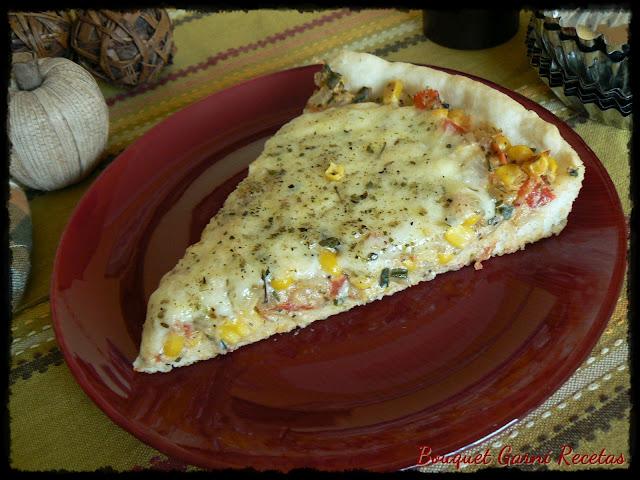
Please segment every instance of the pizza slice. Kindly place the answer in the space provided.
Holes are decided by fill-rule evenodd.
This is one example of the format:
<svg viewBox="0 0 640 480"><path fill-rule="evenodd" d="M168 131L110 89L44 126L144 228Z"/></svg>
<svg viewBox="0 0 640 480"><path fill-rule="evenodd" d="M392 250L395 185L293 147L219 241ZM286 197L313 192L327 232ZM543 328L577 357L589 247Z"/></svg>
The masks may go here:
<svg viewBox="0 0 640 480"><path fill-rule="evenodd" d="M164 276L149 301L140 350L133 367L140 372L164 372L230 352L242 346L334 315L470 264L482 269L482 260L523 249L526 244L562 231L582 183L585 168L576 153L561 137L557 128L504 94L472 79L406 63L391 63L366 53L343 52L327 63L315 78L317 87L303 114L283 126L265 145L263 153L250 165L248 174L203 231L201 240L188 248L182 260Z"/></svg>

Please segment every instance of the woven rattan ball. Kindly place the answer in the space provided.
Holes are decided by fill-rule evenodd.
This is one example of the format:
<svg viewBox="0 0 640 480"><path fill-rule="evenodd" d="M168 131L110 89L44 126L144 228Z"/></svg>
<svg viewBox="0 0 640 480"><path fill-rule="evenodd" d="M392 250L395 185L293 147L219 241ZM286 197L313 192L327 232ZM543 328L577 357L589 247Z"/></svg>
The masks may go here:
<svg viewBox="0 0 640 480"><path fill-rule="evenodd" d="M71 45L77 55L79 63L97 76L119 85L135 86L155 79L166 64L171 63L174 49L172 33L173 25L165 9L144 9L135 11L119 12L108 10L85 10L79 12L71 33Z"/></svg>
<svg viewBox="0 0 640 480"><path fill-rule="evenodd" d="M42 12L11 12L8 16L11 32L11 48L13 53L24 52L31 52L38 58L50 57L69 57L70 52L69 45L69 36L72 20L68 11L44 11Z"/></svg>

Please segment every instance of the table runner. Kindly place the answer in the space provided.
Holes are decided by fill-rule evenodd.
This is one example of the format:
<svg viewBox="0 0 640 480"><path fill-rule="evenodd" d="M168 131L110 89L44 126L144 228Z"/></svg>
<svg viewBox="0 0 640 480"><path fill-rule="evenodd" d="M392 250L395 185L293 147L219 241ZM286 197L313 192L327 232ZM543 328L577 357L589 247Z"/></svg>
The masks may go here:
<svg viewBox="0 0 640 480"><path fill-rule="evenodd" d="M23 298L11 321L10 408L10 461L13 468L21 470L91 470L194 469L147 446L116 425L85 395L69 372L53 335L48 297L53 259L63 229L79 199L107 164L140 135L172 113L212 93L254 77L289 68L315 63L343 47L373 53L389 60L426 63L457 69L483 77L524 94L568 122L596 153L609 172L621 199L627 220L630 211L629 188L629 132L578 117L557 100L528 64L524 37L530 13L522 11L518 35L501 46L477 51L463 51L444 48L423 37L421 10L341 9L303 12L292 10L260 10L245 12L210 12L170 10L177 49L173 64L165 68L157 81L127 91L99 81L110 110L110 137L104 160L90 177L78 184L50 193L28 190L33 226L32 274ZM491 438L464 453L484 452L487 448L495 455L508 444L514 453L543 453L570 444L576 452L622 454L628 467L629 439L628 307L625 283L612 317L591 355L559 390L540 407ZM548 469L606 468L611 466L564 466L553 462L544 466L524 466L519 468ZM457 470L456 465L423 466L424 471ZM459 469L469 471L482 467L462 464ZM416 460L421 442L416 438Z"/></svg>

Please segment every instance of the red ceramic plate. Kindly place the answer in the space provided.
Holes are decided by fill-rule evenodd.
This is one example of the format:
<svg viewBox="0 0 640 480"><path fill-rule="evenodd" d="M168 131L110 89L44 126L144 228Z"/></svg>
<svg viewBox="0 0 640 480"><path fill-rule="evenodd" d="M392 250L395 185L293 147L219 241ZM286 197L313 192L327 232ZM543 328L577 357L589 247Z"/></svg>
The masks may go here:
<svg viewBox="0 0 640 480"><path fill-rule="evenodd" d="M147 300L162 275L176 263L243 176L264 142L279 126L300 113L313 88L312 78L317 65L264 76L215 94L171 116L134 143L101 174L78 205L64 233L56 257L51 290L51 304L56 335L68 365L81 387L114 422L151 446L181 461L208 468L237 467L286 470L299 467L341 470L355 468L386 470L415 466L420 446L430 445L435 453L449 453L493 433L538 406L570 376L592 349L607 322L619 294L625 261L625 226L619 199L603 166L576 133L549 112L520 95L485 81L557 125L565 139L576 149L587 167L584 185L563 233L514 254L489 260L480 272L468 267L292 333L278 335L225 356L162 374L135 373L130 366L137 353Z"/></svg>

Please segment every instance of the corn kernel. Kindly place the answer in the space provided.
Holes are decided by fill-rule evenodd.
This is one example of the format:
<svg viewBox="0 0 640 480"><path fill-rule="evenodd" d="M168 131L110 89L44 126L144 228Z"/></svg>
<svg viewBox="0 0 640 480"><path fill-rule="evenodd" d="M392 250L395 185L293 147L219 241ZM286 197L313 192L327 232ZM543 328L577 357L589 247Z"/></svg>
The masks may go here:
<svg viewBox="0 0 640 480"><path fill-rule="evenodd" d="M234 327L233 325L227 326L229 325L224 325L219 328L219 338L226 344L231 345L235 344L239 342L241 337Z"/></svg>
<svg viewBox="0 0 640 480"><path fill-rule="evenodd" d="M448 118L452 121L458 125L463 126L468 126L469 121L469 117L464 113L464 110L460 109L453 109L448 112Z"/></svg>
<svg viewBox="0 0 640 480"><path fill-rule="evenodd" d="M327 179L331 181L339 181L344 177L345 169L343 165L337 164L331 162L324 174Z"/></svg>
<svg viewBox="0 0 640 480"><path fill-rule="evenodd" d="M245 322L238 318L235 322L236 323L228 322L222 325L218 329L218 335L221 340L227 344L235 344L239 342L244 336L248 335L251 331L249 327Z"/></svg>
<svg viewBox="0 0 640 480"><path fill-rule="evenodd" d="M506 165L502 165L495 169L495 173L500 181L507 187L509 188L517 186L524 181L525 177L524 173L517 164L507 164Z"/></svg>
<svg viewBox="0 0 640 480"><path fill-rule="evenodd" d="M548 156L548 168L550 173L555 176L555 175L557 171L557 162L554 157L550 156Z"/></svg>
<svg viewBox="0 0 640 480"><path fill-rule="evenodd" d="M174 332L170 332L167 336L164 343L163 348L163 352L166 357L170 358L174 358L178 357L184 346L185 342L185 338L184 336Z"/></svg>
<svg viewBox="0 0 640 480"><path fill-rule="evenodd" d="M548 168L548 157L544 155L540 155L536 160L524 163L524 170L531 176L539 177L547 172Z"/></svg>
<svg viewBox="0 0 640 480"><path fill-rule="evenodd" d="M510 147L506 150L506 154L508 158L516 162L520 163L525 161L529 159L534 156L534 152L528 146L524 145L515 145Z"/></svg>
<svg viewBox="0 0 640 480"><path fill-rule="evenodd" d="M557 167L557 162L554 157L548 156L548 169L546 173L547 180L552 183L555 179L558 166Z"/></svg>
<svg viewBox="0 0 640 480"><path fill-rule="evenodd" d="M350 284L351 284L360 290L364 290L368 288L372 285L373 281L372 278L364 276L350 276L349 279Z"/></svg>
<svg viewBox="0 0 640 480"><path fill-rule="evenodd" d="M503 152L507 150L511 147L511 143L510 142L506 136L500 133L496 135L492 138L497 145L499 149Z"/></svg>
<svg viewBox="0 0 640 480"><path fill-rule="evenodd" d="M402 265L410 272L414 271L417 267L416 263L412 258L408 258L402 261Z"/></svg>
<svg viewBox="0 0 640 480"><path fill-rule="evenodd" d="M251 330L250 326L244 321L240 319L236 319L236 326L238 330L239 333L244 336L250 334Z"/></svg>
<svg viewBox="0 0 640 480"><path fill-rule="evenodd" d="M462 224L466 226L471 226L475 225L480 219L482 217L478 214L474 214L466 219Z"/></svg>
<svg viewBox="0 0 640 480"><path fill-rule="evenodd" d="M452 245L458 248L463 248L473 239L475 234L472 228L468 226L463 225L459 225L450 228L446 231L444 236L447 241Z"/></svg>
<svg viewBox="0 0 640 480"><path fill-rule="evenodd" d="M272 288L278 291L281 291L286 289L293 284L293 280L294 281L292 277L287 277L283 278L275 278L271 280L271 284Z"/></svg>
<svg viewBox="0 0 640 480"><path fill-rule="evenodd" d="M337 258L337 254L329 250L323 249L319 255L319 261L322 269L327 273L333 276L337 276L341 274L341 269L338 263Z"/></svg>
<svg viewBox="0 0 640 480"><path fill-rule="evenodd" d="M402 93L403 89L403 83L399 80L391 80L385 87L383 91L383 104L397 104Z"/></svg>
<svg viewBox="0 0 640 480"><path fill-rule="evenodd" d="M440 108L432 110L431 109L431 113L436 119L447 118L449 111L448 109L444 108Z"/></svg>
<svg viewBox="0 0 640 480"><path fill-rule="evenodd" d="M438 262L443 265L449 263L454 257L453 253L444 253L440 252L439 254L438 252Z"/></svg>

